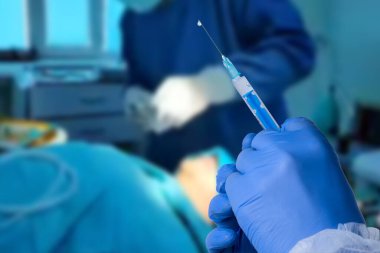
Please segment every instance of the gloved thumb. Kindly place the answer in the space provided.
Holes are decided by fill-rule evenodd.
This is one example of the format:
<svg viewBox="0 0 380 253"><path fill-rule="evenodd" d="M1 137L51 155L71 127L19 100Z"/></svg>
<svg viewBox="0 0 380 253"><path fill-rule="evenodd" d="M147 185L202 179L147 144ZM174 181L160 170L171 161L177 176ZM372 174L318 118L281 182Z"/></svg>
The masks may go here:
<svg viewBox="0 0 380 253"><path fill-rule="evenodd" d="M285 121L285 122L282 126L282 131L287 131L289 132L302 130L307 129L314 129L316 128L315 124L311 121L305 118L301 117L297 118L291 118Z"/></svg>

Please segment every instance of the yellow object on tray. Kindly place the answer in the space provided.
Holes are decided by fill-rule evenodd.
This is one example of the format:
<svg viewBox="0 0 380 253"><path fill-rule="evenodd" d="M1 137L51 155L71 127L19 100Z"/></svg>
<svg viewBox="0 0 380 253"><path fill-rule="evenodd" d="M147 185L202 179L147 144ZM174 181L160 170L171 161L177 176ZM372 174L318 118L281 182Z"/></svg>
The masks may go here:
<svg viewBox="0 0 380 253"><path fill-rule="evenodd" d="M40 122L34 121L18 120L14 120L0 119L0 149L6 150L10 150L19 148L36 147L42 146L50 144L55 140L57 133L58 128L51 124Z"/></svg>

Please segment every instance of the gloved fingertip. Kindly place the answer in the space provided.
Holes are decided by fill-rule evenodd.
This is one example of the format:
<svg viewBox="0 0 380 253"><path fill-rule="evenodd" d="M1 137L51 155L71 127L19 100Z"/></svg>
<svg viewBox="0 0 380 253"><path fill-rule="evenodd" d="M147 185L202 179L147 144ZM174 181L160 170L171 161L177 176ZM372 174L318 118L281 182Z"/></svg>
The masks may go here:
<svg viewBox="0 0 380 253"><path fill-rule="evenodd" d="M227 196L232 192L234 192L234 189L236 189L236 182L237 184L240 180L239 179L245 176L238 172L234 172L236 173L232 173L227 179L225 185L225 189Z"/></svg>
<svg viewBox="0 0 380 253"><path fill-rule="evenodd" d="M209 233L206 239L206 245L209 252L214 252L212 253L218 252L222 252L222 250L232 247L234 245L237 238L237 235L235 231L230 229L222 228L216 228Z"/></svg>
<svg viewBox="0 0 380 253"><path fill-rule="evenodd" d="M267 146L271 144L272 140L271 137L279 134L279 132L278 131L270 130L263 130L254 137L251 143L251 147L254 149L258 150Z"/></svg>
<svg viewBox="0 0 380 253"><path fill-rule="evenodd" d="M217 192L221 193L225 193L225 184L226 180L230 174L236 172L236 168L235 164L228 164L223 166L218 170L218 171L216 179L217 182L216 187Z"/></svg>
<svg viewBox="0 0 380 253"><path fill-rule="evenodd" d="M210 219L216 223L218 224L227 219L233 217L233 211L226 194L219 194L216 196L211 200L208 214Z"/></svg>
<svg viewBox="0 0 380 253"><path fill-rule="evenodd" d="M252 149L245 149L247 150L243 150L238 156L238 157L236 161L236 170L243 174L251 170L251 167L253 167L252 160L252 158L257 151L256 151Z"/></svg>
<svg viewBox="0 0 380 253"><path fill-rule="evenodd" d="M297 118L291 118L286 120L282 126L282 131L297 131L308 128L314 128L316 127L314 123L308 119L307 119L303 117L299 117Z"/></svg>
<svg viewBox="0 0 380 253"><path fill-rule="evenodd" d="M242 145L242 149L244 149L242 150L247 149L252 147L252 141L256 135L255 133L251 133L247 135L243 140Z"/></svg>

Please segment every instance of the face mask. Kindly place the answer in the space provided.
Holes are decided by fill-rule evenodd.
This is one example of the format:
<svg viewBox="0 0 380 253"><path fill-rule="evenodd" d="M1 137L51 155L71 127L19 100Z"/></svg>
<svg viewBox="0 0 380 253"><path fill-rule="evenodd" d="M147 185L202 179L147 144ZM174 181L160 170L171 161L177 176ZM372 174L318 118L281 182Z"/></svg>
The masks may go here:
<svg viewBox="0 0 380 253"><path fill-rule="evenodd" d="M160 4L162 0L119 0L122 2L126 5L126 8L128 8L132 10L140 13L144 13L149 11L153 9L159 4Z"/></svg>

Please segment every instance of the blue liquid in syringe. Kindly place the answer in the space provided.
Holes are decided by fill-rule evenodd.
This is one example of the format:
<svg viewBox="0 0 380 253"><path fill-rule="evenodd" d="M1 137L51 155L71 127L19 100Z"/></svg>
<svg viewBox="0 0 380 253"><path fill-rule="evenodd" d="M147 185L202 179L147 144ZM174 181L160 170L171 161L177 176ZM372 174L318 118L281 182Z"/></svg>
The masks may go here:
<svg viewBox="0 0 380 253"><path fill-rule="evenodd" d="M279 127L275 120L256 93L254 92L256 91L251 91L244 95L243 98L246 102L264 129L271 130L279 130Z"/></svg>
<svg viewBox="0 0 380 253"><path fill-rule="evenodd" d="M223 64L231 78L237 91L242 97L263 128L269 130L273 130L277 131L281 129L264 104L254 90L246 78L243 76L241 74L230 60L225 56L223 54L214 41L200 20L198 20L198 26L203 28L206 33L221 55L222 56ZM246 91L251 90L248 92Z"/></svg>
<svg viewBox="0 0 380 253"><path fill-rule="evenodd" d="M233 82L235 88L245 101L249 108L255 116L263 128L267 130L272 130L276 131L280 130L280 128L276 121L270 113L251 85L247 79L239 72L230 60L226 57L222 55L223 61L224 66L228 72Z"/></svg>

